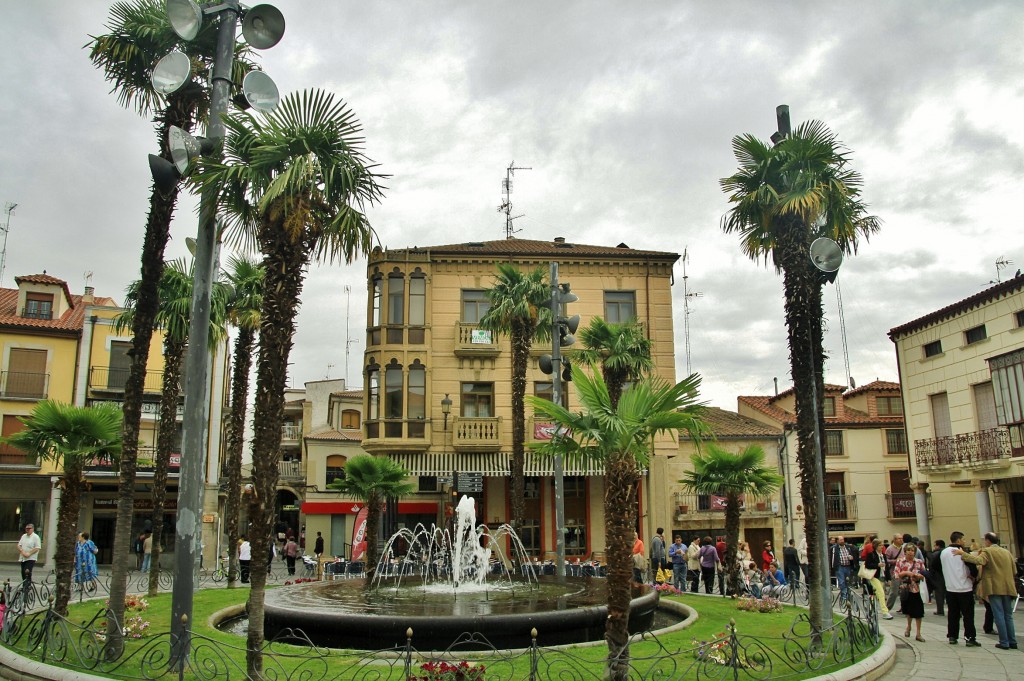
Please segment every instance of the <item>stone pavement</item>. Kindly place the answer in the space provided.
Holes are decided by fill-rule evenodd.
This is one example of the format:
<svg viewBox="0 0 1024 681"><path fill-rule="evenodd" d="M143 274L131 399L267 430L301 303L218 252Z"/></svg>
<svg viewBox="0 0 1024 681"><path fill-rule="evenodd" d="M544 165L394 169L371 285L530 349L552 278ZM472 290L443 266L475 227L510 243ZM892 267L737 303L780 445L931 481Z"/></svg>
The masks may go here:
<svg viewBox="0 0 1024 681"><path fill-rule="evenodd" d="M934 605L926 605L926 614L922 624L922 636L926 642L915 641L913 628L909 638L904 636L907 619L893 612L895 619L882 621L882 628L896 639L896 663L882 678L886 681L1001 681L1024 681L1024 650L1001 650L994 647L998 640L997 636L981 633L985 609L979 604L974 611L980 648L965 648L962 631L957 645L949 645L946 636L946 617L935 615ZM1015 615L1015 627L1024 634L1024 604ZM1018 640L1023 640L1024 636L1018 634Z"/></svg>

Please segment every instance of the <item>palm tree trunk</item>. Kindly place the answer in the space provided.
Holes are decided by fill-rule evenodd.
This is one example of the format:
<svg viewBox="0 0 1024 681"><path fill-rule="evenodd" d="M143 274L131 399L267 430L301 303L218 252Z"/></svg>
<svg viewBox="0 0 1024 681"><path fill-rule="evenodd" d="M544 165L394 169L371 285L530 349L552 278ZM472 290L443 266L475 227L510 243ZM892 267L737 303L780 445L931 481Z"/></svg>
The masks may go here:
<svg viewBox="0 0 1024 681"><path fill-rule="evenodd" d="M105 655L109 660L119 657L123 648L122 622L124 618L124 605L129 571L136 566L131 548L139 434L148 355L159 304L158 289L164 266L164 254L178 191L177 187L163 195L154 187L152 191L141 260L141 274L132 330L133 338L132 361L125 389L119 481L118 506L114 543ZM170 95L167 107L159 112L155 119L161 157L171 160L167 139L169 127L175 125L187 131L193 128L195 103L178 95Z"/></svg>
<svg viewBox="0 0 1024 681"><path fill-rule="evenodd" d="M511 508L514 527L518 530L523 527L525 512L525 458L524 453L525 431L525 403L526 375L532 330L518 326L512 328L511 340L512 360L511 396L512 416L512 452L510 465L511 481ZM555 371L561 369L556 366Z"/></svg>
<svg viewBox="0 0 1024 681"><path fill-rule="evenodd" d="M180 393L181 366L186 344L180 341L174 341L167 337L164 344L165 352L165 362L156 455L154 465L153 490L153 513L152 520L153 526L151 562L148 587L148 596L156 596L159 591L159 562L163 540L164 512L171 451L176 438L176 419Z"/></svg>
<svg viewBox="0 0 1024 681"><path fill-rule="evenodd" d="M729 591L735 595L740 593L740 567L737 561L737 552L740 524L740 504L739 495L728 492L726 500L725 519L726 545L725 564L722 569L727 570L728 584Z"/></svg>
<svg viewBox="0 0 1024 681"><path fill-rule="evenodd" d="M830 625L829 604L823 602L822 589L816 588L827 575L828 566L819 565L819 544L827 538L818 536L819 515L826 510L818 507L816 491L823 482L824 460L817 456L814 438L816 428L824 429L823 400L819 399L815 410L814 394L823 395L821 328L822 306L820 273L812 266L809 254L810 231L798 218L791 218L779 230L779 261L784 273L785 312L796 403L797 431L797 459L799 471L801 500L805 511L804 531L807 539L809 560L809 616L812 624L821 630Z"/></svg>
<svg viewBox="0 0 1024 681"><path fill-rule="evenodd" d="M366 544L366 580L369 585L374 579L379 558L378 537L381 521L381 507L383 500L373 495L367 502L366 532L365 536Z"/></svg>
<svg viewBox="0 0 1024 681"><path fill-rule="evenodd" d="M249 382L249 374L251 367L255 333L252 329L240 328L235 344L232 383L232 404L228 427L227 442L227 465L228 488L225 509L229 564L228 577L228 588L234 588L238 577L239 567L236 546L237 548L240 533L239 522L242 476L241 471L244 437L244 431Z"/></svg>
<svg viewBox="0 0 1024 681"><path fill-rule="evenodd" d="M608 615L606 625L605 639L608 646L607 676L614 681L623 681L629 677L629 640L628 623L632 584L632 547L635 528L635 485L637 478L635 462L624 454L617 454L608 461L605 478L606 559L608 566L607 593Z"/></svg>
<svg viewBox="0 0 1024 681"><path fill-rule="evenodd" d="M279 472L281 432L288 364L305 267L310 247L304 242L296 243L287 238L283 225L261 225L259 246L264 254L265 280L255 405L254 409L253 470L254 502L249 505L252 552L253 579L247 606L249 617L247 644L247 671L250 678L260 678L263 670L262 646L264 639L264 605L267 556L272 537L274 505Z"/></svg>
<svg viewBox="0 0 1024 681"><path fill-rule="evenodd" d="M83 463L81 457L69 456L64 458L64 473L59 482L62 490L58 511L57 534L55 556L55 592L53 608L57 614L67 617L71 592L72 577L76 545L76 534L82 489Z"/></svg>

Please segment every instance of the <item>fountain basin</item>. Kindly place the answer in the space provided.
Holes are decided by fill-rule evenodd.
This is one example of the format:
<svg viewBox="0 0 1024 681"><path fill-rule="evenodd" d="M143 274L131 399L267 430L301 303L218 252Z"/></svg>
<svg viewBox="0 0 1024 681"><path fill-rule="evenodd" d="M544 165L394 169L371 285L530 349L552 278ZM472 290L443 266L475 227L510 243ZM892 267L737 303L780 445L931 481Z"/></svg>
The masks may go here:
<svg viewBox="0 0 1024 681"><path fill-rule="evenodd" d="M328 647L376 650L406 645L407 629L413 628L412 646L420 650L446 650L462 633L475 633L497 648L521 648L530 645L530 631L535 628L541 645L562 645L603 639L607 615L605 579L585 577L558 583L555 577L543 577L536 584L514 583L467 591L439 588L404 579L398 588L385 582L368 589L364 580L345 580L294 585L266 592L264 630L268 640L290 628L302 630L314 644ZM644 631L652 625L659 594L649 587L635 588L629 618L629 633Z"/></svg>

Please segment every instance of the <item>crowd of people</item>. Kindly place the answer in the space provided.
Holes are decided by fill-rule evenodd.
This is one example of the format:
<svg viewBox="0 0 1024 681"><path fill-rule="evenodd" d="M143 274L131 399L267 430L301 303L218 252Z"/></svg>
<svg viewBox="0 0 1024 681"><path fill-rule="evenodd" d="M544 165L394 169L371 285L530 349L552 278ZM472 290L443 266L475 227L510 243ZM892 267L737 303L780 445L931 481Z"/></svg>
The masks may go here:
<svg viewBox="0 0 1024 681"><path fill-rule="evenodd" d="M843 535L830 538L827 552L830 576L842 600L851 598L851 589L859 587L876 602L880 618L894 620L894 611L906 618L905 636L924 642L921 630L926 604L934 604L936 615L947 617L947 641L957 645L962 627L966 646L978 647L973 607L977 598L985 607L984 633L999 635L998 649L1018 648L1012 614L1013 602L1018 592L1017 563L995 533L985 533L982 545L966 541L963 532L952 532L948 546L944 540L936 540L930 549L910 534L894 535L891 541L868 536L862 546L847 544ZM703 584L705 594L732 595L726 585L726 542L696 535L689 543L680 534L667 543L663 528L658 528L647 557L643 540L635 534L633 550L634 581L663 581L683 592L698 592ZM736 546L736 564L740 577L740 594L761 598L779 595L785 585L799 584L807 579L808 557L806 539L798 546L790 539L780 561L771 541L764 541L758 556L745 541Z"/></svg>

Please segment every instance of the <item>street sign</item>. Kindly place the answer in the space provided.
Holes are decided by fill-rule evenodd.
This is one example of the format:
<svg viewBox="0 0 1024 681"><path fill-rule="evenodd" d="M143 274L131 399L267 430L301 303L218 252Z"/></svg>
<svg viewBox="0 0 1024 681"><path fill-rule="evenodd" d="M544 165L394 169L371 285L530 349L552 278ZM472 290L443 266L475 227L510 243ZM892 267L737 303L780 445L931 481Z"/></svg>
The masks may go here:
<svg viewBox="0 0 1024 681"><path fill-rule="evenodd" d="M482 477L482 473L468 473L460 472L457 477L457 491L460 493L481 493L483 490Z"/></svg>

